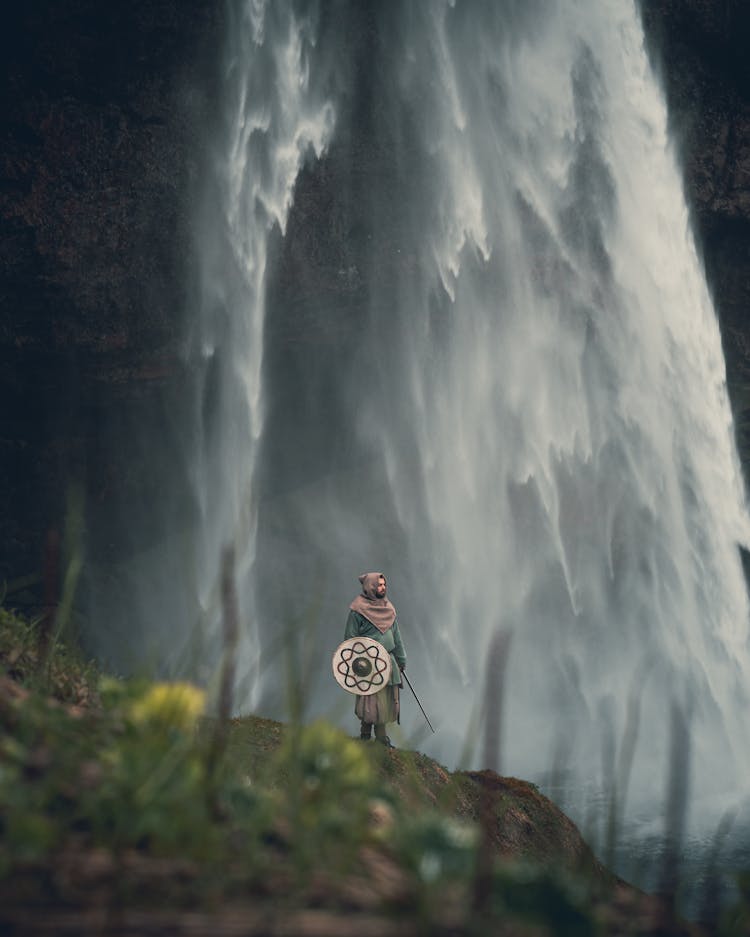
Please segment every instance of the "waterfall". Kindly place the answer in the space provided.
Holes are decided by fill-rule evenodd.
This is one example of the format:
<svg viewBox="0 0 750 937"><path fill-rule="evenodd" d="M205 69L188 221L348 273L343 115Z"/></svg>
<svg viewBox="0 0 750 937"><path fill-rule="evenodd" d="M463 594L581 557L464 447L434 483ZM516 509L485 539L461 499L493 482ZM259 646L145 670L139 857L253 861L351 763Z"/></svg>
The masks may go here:
<svg viewBox="0 0 750 937"><path fill-rule="evenodd" d="M748 599L737 545L750 543L748 518L734 441L719 330L694 243L663 98L647 59L639 16L632 0L432 0L428 3L233 0L222 68L222 92L195 226L197 251L185 355L194 383L184 447L196 522L179 553L182 574L159 577L196 592L174 631L200 621L210 643L216 633L218 561L223 544L235 543L245 636L239 663L238 708L283 716L284 634L299 653L307 708L353 727L353 715L327 672L361 571L384 570L409 652L409 672L438 732L426 738L419 713L405 692L402 737L453 766L463 755L478 765L482 753L471 745L479 715L488 643L498 627L513 633L503 696L503 771L533 779L553 770L604 783L635 711L639 713L633 795L661 798L667 773L670 710L677 704L690 724L693 791L697 794L740 793L747 773Z"/></svg>
<svg viewBox="0 0 750 937"><path fill-rule="evenodd" d="M235 546L242 618L250 625L243 634L246 683L258 644L252 582L257 520L255 473L259 441L264 425L263 354L269 252L274 239L284 235L297 176L306 159L321 156L334 126L334 108L316 91L313 67L317 15L314 3L297 13L293 3L252 2L230 4L223 76L224 97L206 189L196 224L199 265L187 355L197 381L194 420L198 450L190 468L191 484L198 506L200 535L193 553L197 616L202 628L215 636L219 614L219 559L223 546Z"/></svg>
<svg viewBox="0 0 750 937"><path fill-rule="evenodd" d="M747 541L747 520L732 434L719 332L692 239L662 97L646 61L641 26L631 3L394 5L379 9L376 54L387 55L387 66L373 67L373 137L389 141L387 185L373 181L368 314L340 385L348 400L351 435L366 454L359 482L389 504L399 532L385 531L377 555L408 610L404 629L424 642L417 653L428 685L444 682L454 690L434 694L440 725L461 735L480 688L487 636L499 625L514 630L507 698L508 766L529 774L550 758L560 738L570 750L607 730L622 738L628 693L643 679L640 749L648 759L667 751L669 700L676 698L694 721L698 760L723 750L718 735L746 750L740 715L747 684L747 597L736 543ZM371 524L366 512L334 491L323 501L328 515L360 533ZM316 528L330 536L319 505Z"/></svg>
<svg viewBox="0 0 750 937"><path fill-rule="evenodd" d="M251 699L276 712L283 667L271 651L287 626L311 646L310 666L321 674L308 702L314 710L336 705L325 672L360 571L384 569L411 653L411 668L441 731L422 745L451 764L458 759L481 697L487 643L498 626L513 632L504 708L504 768L531 777L558 763L589 776L598 772L602 746L618 747L626 727L629 697L639 700L637 779L652 794L666 776L670 707L678 704L691 723L696 791L718 784L714 765L722 757L722 783L737 788L746 765L747 735L742 718L748 680L748 604L737 544L748 543L748 520L734 443L718 325L693 240L663 97L648 63L638 11L628 1L447 2L352 4L244 6L227 75L236 123L220 159L228 166L223 222L248 302L221 302L233 351L221 372L238 392L225 394L218 474L206 488L220 536L250 505L254 562L248 565L257 634L248 669L268 650ZM282 234L271 270L266 259L273 225ZM419 713L406 713L404 730L417 732ZM208 286L221 293L227 282L212 274ZM279 166L266 195L267 171Z"/></svg>

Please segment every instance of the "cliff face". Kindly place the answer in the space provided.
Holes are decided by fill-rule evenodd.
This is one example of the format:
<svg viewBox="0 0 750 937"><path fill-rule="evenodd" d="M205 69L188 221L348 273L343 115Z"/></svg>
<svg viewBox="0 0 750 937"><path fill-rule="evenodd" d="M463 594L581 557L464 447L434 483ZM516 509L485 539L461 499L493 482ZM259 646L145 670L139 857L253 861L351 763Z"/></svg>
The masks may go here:
<svg viewBox="0 0 750 937"><path fill-rule="evenodd" d="M722 329L730 395L735 417L740 454L747 480L750 472L750 258L750 72L747 68L747 40L750 35L750 6L742 0L641 0L642 14L654 61L661 73L669 107L671 121L683 161L687 197L692 208L695 229Z"/></svg>
<svg viewBox="0 0 750 937"><path fill-rule="evenodd" d="M92 0L44 0L29 5L17 4L4 25L2 47L5 78L0 97L0 222L3 234L0 244L0 487L5 507L0 538L0 581L39 569L46 528L59 525L69 483L82 483L93 500L105 502L112 486L127 483L118 467L129 461L127 431L118 448L111 440L142 412L153 408L167 385L180 381L176 350L187 279L182 264L189 248L188 195L213 65L217 55L216 3L138 0L127 4L102 4Z"/></svg>
<svg viewBox="0 0 750 937"><path fill-rule="evenodd" d="M205 150L201 134L210 121L222 30L222 5L204 0L135 0L127 5L81 0L41 0L8 16L1 40L6 79L0 92L0 220L0 484L4 505L0 537L0 582L39 570L46 530L60 524L69 482L82 481L91 503L102 506L98 546L106 549L107 504L130 497L158 498L169 462L156 474L132 447L137 436L129 430L147 418L161 435L171 432L169 400L181 395L187 378L180 363L181 317L189 284L191 180L199 174L197 161ZM686 188L723 330L731 395L744 465L750 467L750 324L745 313L750 297L750 78L743 64L750 12L744 0L643 0L642 10L655 61L663 72L674 128L684 157ZM320 287L333 305L346 301L353 284L341 277Z"/></svg>

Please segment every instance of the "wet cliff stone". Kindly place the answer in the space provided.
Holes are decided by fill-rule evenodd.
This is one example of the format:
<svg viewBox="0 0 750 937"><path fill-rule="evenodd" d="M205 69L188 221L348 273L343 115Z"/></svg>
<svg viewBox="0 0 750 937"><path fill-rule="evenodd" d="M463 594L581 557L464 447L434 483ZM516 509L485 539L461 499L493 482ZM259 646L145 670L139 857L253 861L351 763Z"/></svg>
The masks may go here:
<svg viewBox="0 0 750 937"><path fill-rule="evenodd" d="M2 50L5 77L0 92L0 350L0 488L4 505L0 551L0 581L38 569L46 528L61 525L68 486L81 483L94 502L107 500L109 489L122 483L122 468L128 461L127 435L113 446L113 429L138 421L137 410L148 411L164 384L181 380L177 350L186 285L184 266L190 243L189 196L203 115L209 107L210 80L218 39L216 4L203 2L137 0L127 4L103 4L90 0L43 0L28 5L16 4L3 25Z"/></svg>
<svg viewBox="0 0 750 937"><path fill-rule="evenodd" d="M653 58L661 72L670 112L670 118L684 167L686 193L692 209L697 238L722 329L730 397L735 415L737 436L746 479L750 479L750 71L747 67L747 45L750 34L750 6L743 0L642 0L641 9Z"/></svg>
<svg viewBox="0 0 750 937"><path fill-rule="evenodd" d="M107 505L161 499L178 447L169 443L171 402L180 399L187 380L179 353L186 294L190 291L191 195L215 104L224 5L205 0L134 0L126 4L79 0L39 0L6 13L0 44L5 71L0 93L0 494L0 581L39 570L46 529L61 524L69 484L83 484L91 504L103 508L90 516L99 549L107 549ZM745 64L750 12L746 0L643 0L641 7L652 53L663 75L700 246L723 330L731 395L744 464L750 466L750 80ZM339 320L321 324L307 290L319 291L330 309L364 303L356 245L367 233L352 235L346 218L336 218L341 240L321 266L331 275L311 283L282 282L291 315L281 324L283 343L342 341ZM290 222L288 251L314 231L296 223L325 214L328 187L336 183L306 173L297 188L301 206ZM149 422L165 441L158 469L138 446L136 428Z"/></svg>

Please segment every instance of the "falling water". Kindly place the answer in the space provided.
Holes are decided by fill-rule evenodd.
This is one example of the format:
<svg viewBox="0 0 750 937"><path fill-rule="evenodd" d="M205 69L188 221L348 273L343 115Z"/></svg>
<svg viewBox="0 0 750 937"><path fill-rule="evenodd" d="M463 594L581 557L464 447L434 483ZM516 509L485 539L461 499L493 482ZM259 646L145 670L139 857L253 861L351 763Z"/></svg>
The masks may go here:
<svg viewBox="0 0 750 937"><path fill-rule="evenodd" d="M201 391L195 415L200 452L189 464L201 511L198 607L210 615L220 546L237 541L248 634L241 665L248 681L240 704L279 715L284 664L273 648L285 628L310 649L309 707L353 724L326 672L361 571L384 569L410 653L409 671L439 733L417 743L451 765L468 752L481 698L485 650L497 627L513 631L503 717L503 770L528 777L571 770L579 780L603 782L631 715L639 711L633 796L661 798L666 777L670 707L678 704L692 727L691 762L694 794L740 793L747 768L748 602L738 549L750 532L734 444L718 325L693 241L663 100L647 59L640 20L631 0L528 0L358 4L236 0L224 66L224 110L197 228L200 260L190 348ZM420 715L406 699L403 732L419 732Z"/></svg>
<svg viewBox="0 0 750 937"><path fill-rule="evenodd" d="M199 441L197 457L191 466L192 484L199 505L201 538L194 555L198 615L203 627L215 633L218 614L218 559L225 544L236 546L243 618L251 624L257 623L250 585L255 549L257 517L255 466L263 423L264 401L262 366L269 247L273 238L284 235L296 178L305 158L320 156L331 134L334 116L331 105L316 92L310 71L315 42L315 14L312 8L303 16L295 15L292 4L251 2L231 5L223 76L225 93L212 168L197 224L200 263L189 354L199 385L195 418ZM250 626L245 636L245 658L251 662L258 633Z"/></svg>
<svg viewBox="0 0 750 937"><path fill-rule="evenodd" d="M663 99L651 72L636 11L630 2L612 2L380 4L374 13L343 4L319 20L315 55L324 64L337 126L326 155L296 180L302 206L291 210L298 231L282 246L266 309L260 296L254 312L268 323L263 386L269 408L260 443L248 437L249 451L222 450L226 472L257 481L259 493L258 557L261 635L277 631L284 617L310 612L318 640L328 651L338 640L343 613L361 568L385 568L419 675L442 729L434 751L454 761L481 692L483 651L494 628L513 629L513 653L506 695L506 765L531 775L558 759L590 763L605 734L619 742L624 729L629 694L641 699L639 750L661 780L670 706L676 701L693 721L696 762L721 755L730 787L739 776L729 762L748 748L740 717L748 677L747 598L737 545L748 541L747 519L733 440L718 326L693 243ZM267 239L269 227L252 220L235 238ZM264 110L269 128L287 112L280 97ZM264 673L261 695L270 700L279 676L272 667ZM297 161L285 181L286 207Z"/></svg>

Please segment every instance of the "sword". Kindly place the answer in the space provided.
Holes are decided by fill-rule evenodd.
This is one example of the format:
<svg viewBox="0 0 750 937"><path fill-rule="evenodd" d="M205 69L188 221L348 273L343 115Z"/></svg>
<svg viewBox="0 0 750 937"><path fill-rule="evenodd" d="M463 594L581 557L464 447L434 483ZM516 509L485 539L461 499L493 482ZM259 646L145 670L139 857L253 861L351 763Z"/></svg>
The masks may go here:
<svg viewBox="0 0 750 937"><path fill-rule="evenodd" d="M409 679L406 674L405 670L401 670L401 675L405 678L406 682L415 698L424 717L428 725L434 734L435 731Z"/></svg>

